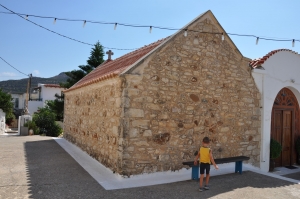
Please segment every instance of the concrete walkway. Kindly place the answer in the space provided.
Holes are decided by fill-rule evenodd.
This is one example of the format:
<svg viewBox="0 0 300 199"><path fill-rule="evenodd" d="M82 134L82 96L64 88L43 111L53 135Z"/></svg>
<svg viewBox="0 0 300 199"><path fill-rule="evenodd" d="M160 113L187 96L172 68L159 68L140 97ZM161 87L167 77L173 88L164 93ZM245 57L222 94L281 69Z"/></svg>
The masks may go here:
<svg viewBox="0 0 300 199"><path fill-rule="evenodd" d="M4 130L6 131L2 134L0 134L1 135L19 135L18 130L18 128L11 128L13 129L8 128Z"/></svg>
<svg viewBox="0 0 300 199"><path fill-rule="evenodd" d="M81 166L52 138L39 136L0 136L0 198L104 198L206 198L300 198L300 185L287 181L256 173L249 170L240 175L234 173L212 177L210 182L211 186L211 190L200 193L198 191L198 182L187 180L172 183L132 188L112 190L105 190L104 188L109 182L102 183L95 179ZM100 178L110 173L108 169L107 172L99 173ZM121 181L117 175L116 179L126 184L126 181ZM114 186L116 181L112 181L110 186ZM92 167L88 163L86 167ZM73 156L79 155L75 152ZM172 174L166 174L170 177Z"/></svg>

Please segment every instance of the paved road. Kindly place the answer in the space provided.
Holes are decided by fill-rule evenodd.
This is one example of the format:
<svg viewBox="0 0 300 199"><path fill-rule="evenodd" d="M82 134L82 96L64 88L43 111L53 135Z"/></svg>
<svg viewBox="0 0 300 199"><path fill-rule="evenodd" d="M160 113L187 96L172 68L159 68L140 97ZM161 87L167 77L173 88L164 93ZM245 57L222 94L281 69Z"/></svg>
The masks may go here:
<svg viewBox="0 0 300 199"><path fill-rule="evenodd" d="M124 199L135 198L228 198L236 199L245 198L300 198L300 185L269 177L248 171L241 175L237 174L231 174L213 177L211 179L211 190L200 193L198 191L198 183L193 181L186 181L161 185L117 190L106 191L71 157L53 140L49 137L35 136L0 136L0 198L6 199L13 198L49 198L53 199L58 198L120 198Z"/></svg>

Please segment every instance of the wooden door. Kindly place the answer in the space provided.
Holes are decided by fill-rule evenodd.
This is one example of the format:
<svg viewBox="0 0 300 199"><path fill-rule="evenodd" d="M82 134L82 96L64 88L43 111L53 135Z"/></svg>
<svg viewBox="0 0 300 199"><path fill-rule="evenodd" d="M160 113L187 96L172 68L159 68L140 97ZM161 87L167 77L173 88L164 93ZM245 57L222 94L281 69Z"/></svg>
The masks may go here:
<svg viewBox="0 0 300 199"><path fill-rule="evenodd" d="M292 113L294 113L290 110L274 110L274 114L273 121L274 130L272 134L272 138L279 142L282 146L282 152L280 157L275 160L275 165L276 167L283 166L287 166L291 165L292 147Z"/></svg>
<svg viewBox="0 0 300 199"><path fill-rule="evenodd" d="M283 118L282 141L282 156L281 154L282 160L282 166L287 166L291 165L292 144L292 111L286 110L288 111L283 111Z"/></svg>
<svg viewBox="0 0 300 199"><path fill-rule="evenodd" d="M282 166L291 165L296 163L296 154L295 149L294 142L300 134L300 113L299 104L297 99L293 92L287 88L284 88L279 91L274 101L272 112L271 131L271 137L277 141L282 144L283 150L281 155L276 161L275 159L276 166Z"/></svg>
<svg viewBox="0 0 300 199"><path fill-rule="evenodd" d="M282 139L283 119L282 110L275 110L274 113L274 131L272 133L272 138L280 143L282 143ZM275 160L275 167L278 167L282 165L282 160L281 156Z"/></svg>

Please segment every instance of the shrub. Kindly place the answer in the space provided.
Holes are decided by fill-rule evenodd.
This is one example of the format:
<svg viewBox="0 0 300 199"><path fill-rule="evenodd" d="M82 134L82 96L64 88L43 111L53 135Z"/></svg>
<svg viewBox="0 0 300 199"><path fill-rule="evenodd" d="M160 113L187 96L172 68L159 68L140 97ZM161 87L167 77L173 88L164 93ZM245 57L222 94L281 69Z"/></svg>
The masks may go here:
<svg viewBox="0 0 300 199"><path fill-rule="evenodd" d="M6 124L9 125L10 125L14 118L15 118L13 114L13 110L14 104L12 103L12 99L11 95L5 92L0 88L0 107L3 111L4 112L6 113Z"/></svg>
<svg viewBox="0 0 300 199"><path fill-rule="evenodd" d="M6 124L10 126L12 122L15 118L14 114L12 112L8 112L6 115Z"/></svg>
<svg viewBox="0 0 300 199"><path fill-rule="evenodd" d="M35 123L34 121L29 121L24 124L25 127L28 127L29 130L32 129L35 135L38 135L40 131L39 130L39 129Z"/></svg>
<svg viewBox="0 0 300 199"><path fill-rule="evenodd" d="M54 122L54 126L53 124L49 130L50 131L52 135L50 136L55 137L57 137L62 134L62 129L59 125Z"/></svg>
<svg viewBox="0 0 300 199"><path fill-rule="evenodd" d="M39 127L40 133L41 134L46 134L46 136L50 136L55 137L59 136L62 132L62 130L60 126L55 123L55 114L48 109L46 108L40 108L37 114L36 112L33 117L33 120L38 127Z"/></svg>
<svg viewBox="0 0 300 199"><path fill-rule="evenodd" d="M270 159L274 159L278 158L281 154L282 148L281 144L277 141L273 139L271 139L270 146Z"/></svg>

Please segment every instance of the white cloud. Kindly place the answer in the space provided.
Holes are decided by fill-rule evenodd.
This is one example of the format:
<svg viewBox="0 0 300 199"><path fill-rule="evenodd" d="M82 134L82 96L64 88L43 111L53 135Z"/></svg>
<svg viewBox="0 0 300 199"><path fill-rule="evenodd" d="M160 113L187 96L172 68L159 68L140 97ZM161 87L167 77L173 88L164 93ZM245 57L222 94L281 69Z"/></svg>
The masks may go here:
<svg viewBox="0 0 300 199"><path fill-rule="evenodd" d="M41 73L37 70L35 70L32 72L34 76L36 76L40 74Z"/></svg>
<svg viewBox="0 0 300 199"><path fill-rule="evenodd" d="M2 71L1 76L6 76L11 77L18 76L14 73L10 72L3 72Z"/></svg>

